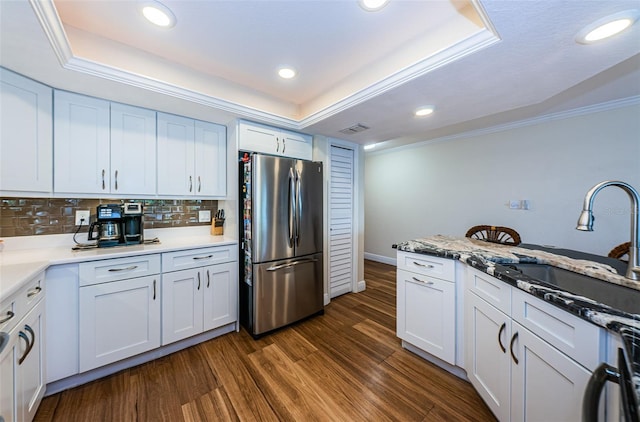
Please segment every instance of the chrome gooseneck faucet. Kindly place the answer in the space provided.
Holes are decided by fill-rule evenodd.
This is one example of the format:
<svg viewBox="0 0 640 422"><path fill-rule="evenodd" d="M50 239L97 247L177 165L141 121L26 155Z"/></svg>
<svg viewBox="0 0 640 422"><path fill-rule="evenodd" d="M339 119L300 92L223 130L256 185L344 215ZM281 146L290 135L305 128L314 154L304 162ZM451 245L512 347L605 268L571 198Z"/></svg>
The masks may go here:
<svg viewBox="0 0 640 422"><path fill-rule="evenodd" d="M584 200L583 209L578 220L576 229L583 231L593 231L593 223L594 219L592 209L595 196L602 189L608 186L616 186L624 190L629 196L632 203L631 216L631 225L629 257L628 267L626 273L626 278L636 281L640 281L640 253L638 241L639 237L640 219L639 210L640 196L636 190L630 185L624 182L618 181L604 181L592 187L587 193Z"/></svg>

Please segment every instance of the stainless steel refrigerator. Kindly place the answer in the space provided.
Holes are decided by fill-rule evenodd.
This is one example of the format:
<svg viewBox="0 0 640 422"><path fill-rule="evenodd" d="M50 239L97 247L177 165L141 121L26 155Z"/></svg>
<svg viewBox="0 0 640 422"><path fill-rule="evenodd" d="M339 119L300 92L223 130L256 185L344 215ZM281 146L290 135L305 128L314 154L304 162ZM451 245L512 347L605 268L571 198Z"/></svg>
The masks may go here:
<svg viewBox="0 0 640 422"><path fill-rule="evenodd" d="M240 321L253 337L257 337L310 316L323 312L323 198L322 194L323 178L322 163L257 154L244 153L240 161L240 192L243 220L240 237L241 274L240 293Z"/></svg>

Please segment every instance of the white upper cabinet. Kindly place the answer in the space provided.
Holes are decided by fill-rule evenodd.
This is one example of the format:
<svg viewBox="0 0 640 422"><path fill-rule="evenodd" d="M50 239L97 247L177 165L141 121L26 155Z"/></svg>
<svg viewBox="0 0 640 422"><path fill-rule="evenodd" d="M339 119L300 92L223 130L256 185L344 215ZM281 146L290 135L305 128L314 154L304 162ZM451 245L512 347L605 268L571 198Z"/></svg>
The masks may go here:
<svg viewBox="0 0 640 422"><path fill-rule="evenodd" d="M55 91L54 96L55 123L54 164L54 191L60 193L109 193L110 183L109 126L110 117L109 113L110 105L108 101L98 99L61 91Z"/></svg>
<svg viewBox="0 0 640 422"><path fill-rule="evenodd" d="M111 103L111 141L110 145L111 171L111 193L126 194L156 194L156 113L151 110L115 103Z"/></svg>
<svg viewBox="0 0 640 422"><path fill-rule="evenodd" d="M0 70L0 191L51 193L53 185L52 172L53 159L52 89L46 86L2 68Z"/></svg>
<svg viewBox="0 0 640 422"><path fill-rule="evenodd" d="M66 92L55 91L55 100L54 189L55 193L119 194L154 195L156 166L155 155L155 112L148 110Z"/></svg>
<svg viewBox="0 0 640 422"><path fill-rule="evenodd" d="M158 195L165 195L221 197L226 196L226 127L219 125L177 116L158 112Z"/></svg>
<svg viewBox="0 0 640 422"><path fill-rule="evenodd" d="M312 138L311 136L272 127L251 122L240 121L238 135L239 149L245 151L249 151L301 159L312 160Z"/></svg>

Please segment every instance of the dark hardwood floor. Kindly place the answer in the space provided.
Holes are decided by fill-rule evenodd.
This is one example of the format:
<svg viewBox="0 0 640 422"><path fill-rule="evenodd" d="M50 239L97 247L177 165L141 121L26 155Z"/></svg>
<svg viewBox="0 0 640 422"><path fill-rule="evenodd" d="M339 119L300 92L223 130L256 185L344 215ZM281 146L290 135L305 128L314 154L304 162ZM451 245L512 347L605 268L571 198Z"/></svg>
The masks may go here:
<svg viewBox="0 0 640 422"><path fill-rule="evenodd" d="M35 421L278 421L495 421L494 417L469 383L461 380L401 348L400 341L395 335L395 267L365 260L366 291L358 294L348 294L334 299L325 309L324 314L255 341L244 331L228 334L196 346L44 399L36 416Z"/></svg>

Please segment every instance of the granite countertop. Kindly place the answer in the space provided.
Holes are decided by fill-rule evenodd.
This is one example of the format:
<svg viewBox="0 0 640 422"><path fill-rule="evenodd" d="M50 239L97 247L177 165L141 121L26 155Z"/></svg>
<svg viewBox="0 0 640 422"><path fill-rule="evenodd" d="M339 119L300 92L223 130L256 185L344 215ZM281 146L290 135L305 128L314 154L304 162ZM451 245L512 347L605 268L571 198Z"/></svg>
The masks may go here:
<svg viewBox="0 0 640 422"><path fill-rule="evenodd" d="M531 245L509 246L472 239L437 235L399 243L396 247L398 251L417 253L458 260L552 304L583 319L620 335L626 348L626 354L630 362L637 395L640 390L640 315L621 311L586 297L573 294L522 274L508 267L509 264L521 264L526 263L547 264L632 289L640 291L640 284L623 276L626 264L619 261L574 251Z"/></svg>

